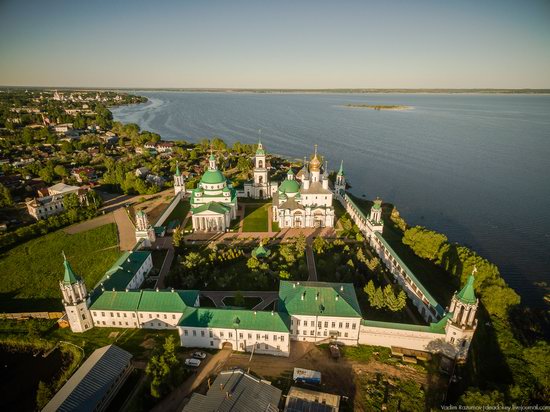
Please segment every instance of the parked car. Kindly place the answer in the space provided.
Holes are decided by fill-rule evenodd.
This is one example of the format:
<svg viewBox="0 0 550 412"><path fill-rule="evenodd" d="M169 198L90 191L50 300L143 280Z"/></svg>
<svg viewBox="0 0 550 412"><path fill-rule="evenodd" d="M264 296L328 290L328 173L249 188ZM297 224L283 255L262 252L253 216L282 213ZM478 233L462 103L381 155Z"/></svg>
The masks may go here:
<svg viewBox="0 0 550 412"><path fill-rule="evenodd" d="M207 356L208 355L204 352L198 351L192 354L192 357L196 359L205 359Z"/></svg>
<svg viewBox="0 0 550 412"><path fill-rule="evenodd" d="M200 360L192 358L188 358L186 359L185 360L185 365L187 366L196 367L200 366L201 362Z"/></svg>

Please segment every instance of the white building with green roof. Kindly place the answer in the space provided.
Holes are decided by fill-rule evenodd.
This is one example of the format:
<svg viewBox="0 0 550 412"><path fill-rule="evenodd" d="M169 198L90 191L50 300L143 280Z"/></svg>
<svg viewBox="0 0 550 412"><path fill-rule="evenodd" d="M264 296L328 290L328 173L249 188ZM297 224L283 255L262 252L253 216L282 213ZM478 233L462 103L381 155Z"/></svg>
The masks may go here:
<svg viewBox="0 0 550 412"><path fill-rule="evenodd" d="M273 221L278 222L280 228L299 228L334 227L335 217L333 198L334 194L329 187L328 169L327 165L322 169L320 157L317 152L317 146L315 146L315 152L307 166L304 161L304 167L296 176L291 168L288 172L287 177L279 186L277 190L273 195L272 208Z"/></svg>
<svg viewBox="0 0 550 412"><path fill-rule="evenodd" d="M209 160L209 164L208 168L202 176L197 188L192 190L190 199L193 228L196 231L213 232L225 232L230 226L231 220L237 218L237 195L236 191L217 167L215 155L211 154Z"/></svg>

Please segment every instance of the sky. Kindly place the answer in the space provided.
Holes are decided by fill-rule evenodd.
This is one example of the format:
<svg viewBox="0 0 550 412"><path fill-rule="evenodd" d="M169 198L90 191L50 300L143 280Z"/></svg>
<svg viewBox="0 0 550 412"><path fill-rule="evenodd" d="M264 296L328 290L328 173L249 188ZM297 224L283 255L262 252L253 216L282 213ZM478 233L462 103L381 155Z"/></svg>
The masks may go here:
<svg viewBox="0 0 550 412"><path fill-rule="evenodd" d="M184 1L133 1L0 0L0 85L13 86L168 88L550 88L550 1L521 0L353 1L260 1Z"/></svg>

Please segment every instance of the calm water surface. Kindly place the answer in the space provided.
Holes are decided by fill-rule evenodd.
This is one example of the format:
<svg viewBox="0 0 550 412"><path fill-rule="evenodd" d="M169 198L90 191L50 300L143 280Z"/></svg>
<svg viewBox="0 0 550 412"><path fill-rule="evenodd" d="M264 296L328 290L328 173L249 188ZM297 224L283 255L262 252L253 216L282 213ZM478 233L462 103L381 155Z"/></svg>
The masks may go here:
<svg viewBox="0 0 550 412"><path fill-rule="evenodd" d="M450 240L466 244L497 264L508 283L522 295L522 301L534 305L542 303L543 290L535 283L550 281L550 96L515 95L373 94L294 94L138 92L151 100L146 104L113 109L115 120L138 123L143 129L157 132L167 139L182 139L195 142L206 137L219 136L227 142L255 143L262 128L262 140L268 151L297 158L310 154L316 142L329 163L329 168L337 168L343 158L346 173L354 194L371 198L378 196L396 205L408 223L423 225L446 234ZM349 103L413 105L412 111L378 111L341 107Z"/></svg>

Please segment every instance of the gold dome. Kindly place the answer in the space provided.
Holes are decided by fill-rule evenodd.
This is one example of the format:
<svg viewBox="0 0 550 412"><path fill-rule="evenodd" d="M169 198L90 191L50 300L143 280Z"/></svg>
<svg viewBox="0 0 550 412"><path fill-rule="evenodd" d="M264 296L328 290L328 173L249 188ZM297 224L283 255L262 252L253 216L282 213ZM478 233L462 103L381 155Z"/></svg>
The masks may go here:
<svg viewBox="0 0 550 412"><path fill-rule="evenodd" d="M318 157L317 150L317 145L315 145L315 151L311 158L309 165L309 168L310 172L316 171L320 171L321 163L321 162Z"/></svg>

